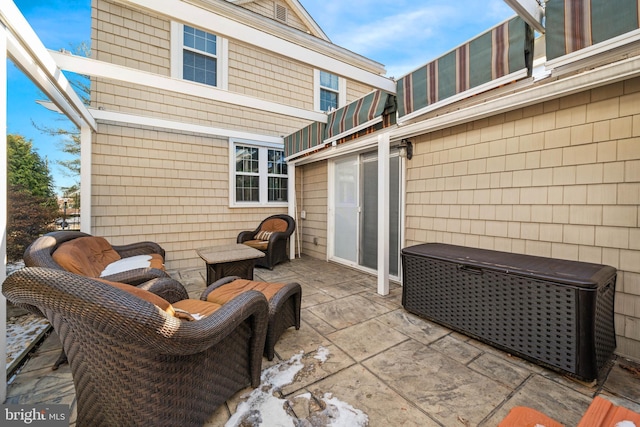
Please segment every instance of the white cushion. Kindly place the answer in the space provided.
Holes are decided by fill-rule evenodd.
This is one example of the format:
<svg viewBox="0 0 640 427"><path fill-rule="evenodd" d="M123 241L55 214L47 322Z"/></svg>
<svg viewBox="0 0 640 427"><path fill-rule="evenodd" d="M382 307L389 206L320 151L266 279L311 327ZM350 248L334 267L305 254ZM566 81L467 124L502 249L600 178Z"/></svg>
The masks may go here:
<svg viewBox="0 0 640 427"><path fill-rule="evenodd" d="M136 256L128 257L118 260L107 265L105 269L101 272L100 277L103 277L115 274L140 268L146 268L150 267L151 263L150 261L152 257L149 255L138 255Z"/></svg>

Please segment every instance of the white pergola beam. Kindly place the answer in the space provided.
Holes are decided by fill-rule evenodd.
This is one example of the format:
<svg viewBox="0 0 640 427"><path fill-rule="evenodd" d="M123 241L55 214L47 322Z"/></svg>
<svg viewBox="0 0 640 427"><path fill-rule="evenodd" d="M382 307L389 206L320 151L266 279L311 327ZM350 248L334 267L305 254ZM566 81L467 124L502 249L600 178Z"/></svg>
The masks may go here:
<svg viewBox="0 0 640 427"><path fill-rule="evenodd" d="M97 126L86 107L82 102L56 63L21 13L12 1L1 1L0 6L0 20L7 28L7 50L10 57L45 94L62 111L79 127L88 124L95 130Z"/></svg>
<svg viewBox="0 0 640 427"><path fill-rule="evenodd" d="M6 254L7 244L7 211L8 201L7 192L3 190L7 188L7 137L3 136L0 143L0 187L4 195L0 204L0 250L1 263L0 264L0 283L3 283L6 277L6 266L7 258ZM7 28L0 22L0 128L6 131L7 125ZM0 402L5 402L7 394L6 359L7 350L6 331L6 319L7 315L6 298L0 292L0 350L4 356L0 358L0 371L2 374L2 380L0 383Z"/></svg>
<svg viewBox="0 0 640 427"><path fill-rule="evenodd" d="M390 133L385 133L378 136L378 214L377 271L377 292L381 295L389 295L389 272L390 268L389 259L390 247L389 246L390 217Z"/></svg>
<svg viewBox="0 0 640 427"><path fill-rule="evenodd" d="M92 133L91 128L87 125L80 127L81 133L81 150L80 154L81 160L81 184L80 193L82 209L82 213L80 217L80 230L88 234L93 234L91 229L92 209L91 195L92 181Z"/></svg>
<svg viewBox="0 0 640 427"><path fill-rule="evenodd" d="M277 113L298 118L327 123L327 114L307 110L223 90L213 87L206 87L184 80L168 77L102 61L60 52L50 51L50 53L60 68L77 73L139 85L155 88L161 88L178 93L190 95L239 106Z"/></svg>
<svg viewBox="0 0 640 427"><path fill-rule="evenodd" d="M546 32L542 22L544 15L544 10L537 0L504 0L522 19L537 31L543 34Z"/></svg>

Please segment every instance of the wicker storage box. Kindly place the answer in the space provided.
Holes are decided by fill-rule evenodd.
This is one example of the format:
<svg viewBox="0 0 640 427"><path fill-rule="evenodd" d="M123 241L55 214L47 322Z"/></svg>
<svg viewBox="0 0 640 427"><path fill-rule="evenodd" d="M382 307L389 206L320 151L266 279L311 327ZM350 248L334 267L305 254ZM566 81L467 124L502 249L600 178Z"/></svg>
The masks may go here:
<svg viewBox="0 0 640 427"><path fill-rule="evenodd" d="M589 381L597 378L599 373L611 356L616 346L613 315L616 269L609 266L433 243L413 246L402 250L403 279L402 304L407 311L436 322L508 352L555 370Z"/></svg>

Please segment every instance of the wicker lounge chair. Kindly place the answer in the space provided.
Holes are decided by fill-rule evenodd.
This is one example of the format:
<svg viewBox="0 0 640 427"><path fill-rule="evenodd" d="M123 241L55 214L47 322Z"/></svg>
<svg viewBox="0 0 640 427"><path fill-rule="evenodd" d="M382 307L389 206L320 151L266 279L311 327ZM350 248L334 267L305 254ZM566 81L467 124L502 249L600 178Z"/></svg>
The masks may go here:
<svg viewBox="0 0 640 427"><path fill-rule="evenodd" d="M77 426L159 426L163 425L202 426L220 405L242 388L259 385L268 307L265 297L257 291L246 291L201 320L189 321L178 319L151 302L104 282L63 271L41 268L24 268L10 275L3 284L3 294L11 301L44 314L53 325L69 358L77 399ZM186 301L211 306L216 304L195 300Z"/></svg>
<svg viewBox="0 0 640 427"><path fill-rule="evenodd" d="M163 269L146 267L148 268L137 268L107 275L101 278L111 281L130 284L149 291L163 298L171 303L188 298L188 294L182 285L170 277ZM54 260L54 252L67 242L79 241L75 239L94 238L90 235L79 231L56 231L41 236L28 246L23 256L26 267L43 267L66 271L64 267ZM155 254L164 262L165 250L155 242L140 242L121 246L109 245L109 248L114 250L120 258L124 259L138 255L148 255ZM63 351L51 369L56 370L61 365L67 362L67 357ZM96 278L99 274L96 269L93 273L85 272L84 275Z"/></svg>
<svg viewBox="0 0 640 427"><path fill-rule="evenodd" d="M253 231L242 231L237 238L237 243L242 243L265 252L265 257L257 259L255 265L259 267L264 267L272 270L274 266L289 259L287 251L287 241L295 229L295 220L288 215L278 214L269 217L263 220L259 226Z"/></svg>
<svg viewBox="0 0 640 427"><path fill-rule="evenodd" d="M223 304L237 295L250 289L258 290L264 294L269 303L269 314L267 334L265 343L264 354L270 362L274 359L274 347L277 341L285 330L292 326L300 330L300 316L302 291L299 283L276 283L260 282L243 279L237 276L229 276L218 280L207 287L201 296L202 300Z"/></svg>
<svg viewBox="0 0 640 427"><path fill-rule="evenodd" d="M90 238L94 236L78 231L55 231L44 235L35 240L25 251L23 257L26 267L43 267L62 270L66 270L92 277L96 277L99 275L74 271L64 267L54 260L53 254L61 245L79 238ZM148 268L137 268L108 275L102 278L112 281L137 285L157 277L168 277L167 273L161 268L146 267ZM162 257L160 262L164 262L165 252L161 246L154 242L145 241L119 246L109 245L121 259L142 255L150 255Z"/></svg>

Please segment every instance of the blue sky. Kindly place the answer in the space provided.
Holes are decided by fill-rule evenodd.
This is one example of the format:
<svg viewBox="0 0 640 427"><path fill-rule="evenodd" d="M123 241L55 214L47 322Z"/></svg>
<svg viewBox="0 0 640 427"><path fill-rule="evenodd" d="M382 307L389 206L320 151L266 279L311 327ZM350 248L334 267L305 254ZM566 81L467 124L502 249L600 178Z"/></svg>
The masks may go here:
<svg viewBox="0 0 640 427"><path fill-rule="evenodd" d="M21 135L32 141L40 156L47 159L57 188L73 185L76 180L63 175L62 170L54 161L70 158L59 149L63 137L49 137L34 127L33 122L42 127L74 129L73 124L62 115L49 111L34 101L46 99L38 88L15 66L9 61L7 69L8 78L7 93L7 132ZM90 42L90 0L13 0L46 47L55 50L63 48L70 50L83 41Z"/></svg>
<svg viewBox="0 0 640 427"><path fill-rule="evenodd" d="M501 0L300 0L304 7L334 43L386 65L388 76L400 77L514 15L513 11ZM56 187L73 185L74 180L64 176L54 161L68 158L60 149L61 137L48 137L35 128L32 121L40 126L72 128L72 124L58 114L51 112L36 104L34 100L43 99L41 92L15 66L8 64L8 132L20 134L31 140L41 156L48 158ZM47 48L55 50L64 49L71 50L82 42L90 42L90 0L13 0Z"/></svg>

